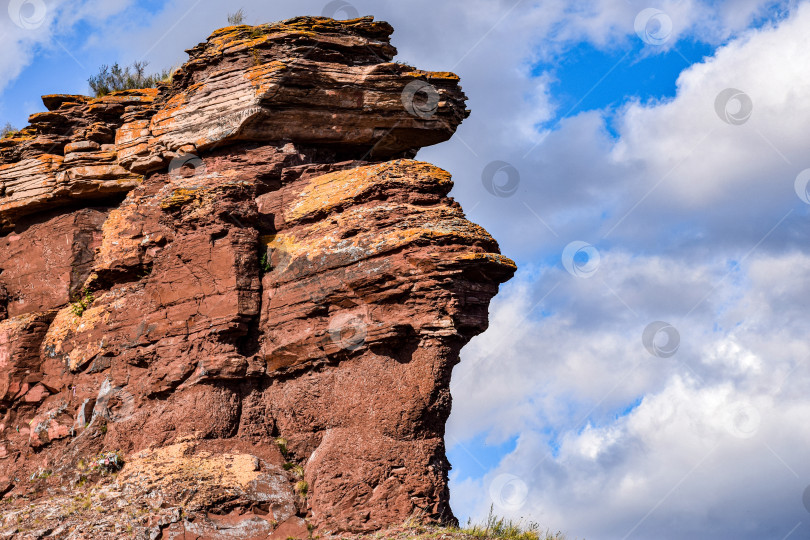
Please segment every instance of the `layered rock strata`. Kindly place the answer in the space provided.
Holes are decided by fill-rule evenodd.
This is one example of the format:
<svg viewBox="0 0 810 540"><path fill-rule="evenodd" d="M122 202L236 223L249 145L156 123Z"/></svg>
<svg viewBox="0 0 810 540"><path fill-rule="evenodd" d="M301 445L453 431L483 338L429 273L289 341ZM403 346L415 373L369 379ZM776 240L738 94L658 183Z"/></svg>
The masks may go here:
<svg viewBox="0 0 810 540"><path fill-rule="evenodd" d="M487 326L488 303L516 268L486 231L469 221L448 194L453 186L449 173L413 159L420 147L447 140L468 113L457 76L394 63L389 24L366 18L344 21L305 17L268 25L225 27L188 52L190 59L160 88L117 92L100 98L64 95L43 96L48 112L32 115L29 127L0 142L0 488L3 532L71 537L116 537L123 530L149 538L254 538L307 536L308 531L371 531L414 518L452 523L443 435L450 408L449 380L461 348ZM121 511L106 513L99 500Z"/></svg>

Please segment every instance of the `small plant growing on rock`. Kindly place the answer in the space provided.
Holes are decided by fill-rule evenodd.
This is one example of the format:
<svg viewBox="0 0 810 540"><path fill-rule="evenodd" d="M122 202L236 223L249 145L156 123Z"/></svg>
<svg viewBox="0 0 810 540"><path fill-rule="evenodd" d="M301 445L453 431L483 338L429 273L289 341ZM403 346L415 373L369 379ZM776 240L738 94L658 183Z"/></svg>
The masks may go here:
<svg viewBox="0 0 810 540"><path fill-rule="evenodd" d="M253 60L254 66L260 66L263 62L262 56L261 55L259 51L255 48L253 48L252 51Z"/></svg>
<svg viewBox="0 0 810 540"><path fill-rule="evenodd" d="M277 438L276 440L276 444L278 447L281 453L284 457L286 457L288 453L287 440L283 438Z"/></svg>
<svg viewBox="0 0 810 540"><path fill-rule="evenodd" d="M251 30L249 36L250 34L251 39L256 39L264 35L265 33L265 29L264 25L260 25L258 26L254 26Z"/></svg>
<svg viewBox="0 0 810 540"><path fill-rule="evenodd" d="M86 310L92 303L95 299L93 293L88 288L84 288L81 294L76 298L74 300L71 306L72 311L76 316L81 317Z"/></svg>
<svg viewBox="0 0 810 540"><path fill-rule="evenodd" d="M97 472L104 475L120 471L124 464L124 461L119 452L103 452L91 461L91 468L93 472Z"/></svg>
<svg viewBox="0 0 810 540"><path fill-rule="evenodd" d="M37 480L49 478L54 473L50 470L40 468L32 474L29 481L33 482Z"/></svg>
<svg viewBox="0 0 810 540"><path fill-rule="evenodd" d="M305 499L307 496L309 487L307 481L302 480L295 483L295 492L303 498Z"/></svg>
<svg viewBox="0 0 810 540"><path fill-rule="evenodd" d="M230 26L240 25L244 24L244 11L241 7L239 10L232 14L228 14L227 19Z"/></svg>
<svg viewBox="0 0 810 540"><path fill-rule="evenodd" d="M270 257L265 248L260 254L259 261L259 265L260 271L264 274L268 273L273 270L273 266Z"/></svg>
<svg viewBox="0 0 810 540"><path fill-rule="evenodd" d="M293 463L285 463L283 466L284 470L291 471L299 478L303 478L305 473L304 468L300 465Z"/></svg>

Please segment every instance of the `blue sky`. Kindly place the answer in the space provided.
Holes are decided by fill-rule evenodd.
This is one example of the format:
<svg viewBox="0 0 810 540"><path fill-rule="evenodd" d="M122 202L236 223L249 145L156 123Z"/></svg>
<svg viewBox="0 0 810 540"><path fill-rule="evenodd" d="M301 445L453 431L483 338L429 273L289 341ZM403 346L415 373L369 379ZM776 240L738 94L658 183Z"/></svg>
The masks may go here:
<svg viewBox="0 0 810 540"><path fill-rule="evenodd" d="M459 72L472 114L451 141L423 150L418 157L450 170L457 184L453 192L471 219L487 227L521 269L491 305L491 328L465 348L452 381L454 407L448 427L452 506L461 519L484 517L492 504L500 514L528 519L588 540L810 538L810 515L801 498L810 481L807 459L810 369L806 306L810 300L809 207L801 178L810 165L806 126L810 125L810 6L807 1L719 0L632 1L501 0L376 2L356 0L347 7L392 22L400 59L424 68ZM38 94L87 91L86 79L102 63L147 60L155 70L182 63L188 49L224 23L229 7L209 0L157 2L48 2L48 18L40 27L26 31L2 21L0 119L21 126L28 114L42 109ZM260 23L302 14L322 14L326 1L244 1L248 22ZM517 194L499 197L486 190L484 172L492 161L508 162L520 175ZM654 324L660 320L676 331L671 335ZM728 88L737 98L718 102Z"/></svg>

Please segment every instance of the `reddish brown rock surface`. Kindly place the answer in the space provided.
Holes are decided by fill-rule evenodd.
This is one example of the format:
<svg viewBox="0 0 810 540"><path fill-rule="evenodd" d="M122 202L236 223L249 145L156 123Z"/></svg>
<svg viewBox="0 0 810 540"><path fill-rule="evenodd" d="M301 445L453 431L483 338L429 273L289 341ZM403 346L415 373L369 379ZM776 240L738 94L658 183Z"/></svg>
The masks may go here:
<svg viewBox="0 0 810 540"><path fill-rule="evenodd" d="M486 328L489 301L516 269L485 230L469 222L448 193L453 185L449 173L412 159L420 147L448 139L467 114L457 76L392 63L391 26L368 18L345 21L301 17L273 25L224 28L190 51L190 59L159 89L118 92L95 100L82 96L44 96L49 112L32 115L30 126L0 144L0 490L0 530L8 537L117 538L125 532L146 538L285 538L332 531L373 531L413 518L452 523L443 435L450 408L449 380L463 345ZM122 470L108 464L113 451L125 462Z"/></svg>

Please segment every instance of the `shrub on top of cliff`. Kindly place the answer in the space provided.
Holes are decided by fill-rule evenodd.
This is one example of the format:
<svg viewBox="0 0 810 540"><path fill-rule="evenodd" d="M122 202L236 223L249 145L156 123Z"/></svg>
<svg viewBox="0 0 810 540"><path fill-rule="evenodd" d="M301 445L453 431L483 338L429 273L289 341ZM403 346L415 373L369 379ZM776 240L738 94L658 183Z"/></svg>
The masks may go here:
<svg viewBox="0 0 810 540"><path fill-rule="evenodd" d="M154 88L161 82L171 82L172 70L167 69L158 73L147 75L146 70L148 62L136 62L129 66L120 67L117 62L111 66L103 65L99 68L98 74L89 78L88 82L96 97L100 97L116 91L132 89Z"/></svg>
<svg viewBox="0 0 810 540"><path fill-rule="evenodd" d="M235 26L236 25L240 25L244 24L244 12L241 7L238 11L232 14L228 14L227 18L229 25Z"/></svg>
<svg viewBox="0 0 810 540"><path fill-rule="evenodd" d="M0 138L9 138L14 136L18 131L10 122L7 122L4 127L0 131Z"/></svg>

